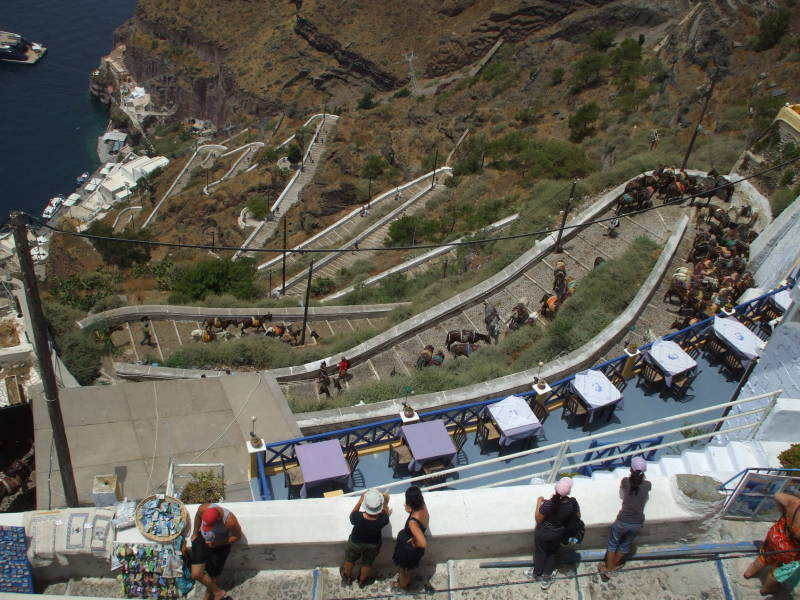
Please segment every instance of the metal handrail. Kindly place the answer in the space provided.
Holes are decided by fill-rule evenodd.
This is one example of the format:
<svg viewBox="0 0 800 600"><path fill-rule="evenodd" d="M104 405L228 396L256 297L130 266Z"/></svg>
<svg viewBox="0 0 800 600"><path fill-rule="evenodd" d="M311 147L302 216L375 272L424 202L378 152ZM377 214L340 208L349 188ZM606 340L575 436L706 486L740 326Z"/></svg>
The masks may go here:
<svg viewBox="0 0 800 600"><path fill-rule="evenodd" d="M689 417L770 397L774 398L784 392L780 389L743 399L718 404L677 415L673 415L609 431L555 443L540 447L443 470L436 473L437 478L481 467L558 449L559 453L555 456L524 463L464 478L459 478L459 482L465 482L547 463L553 463L549 479L554 480L557 473L561 468L564 459L583 454L587 451L567 452L567 448L572 444L581 443L626 432L640 429ZM724 415L698 424L707 424L726 421L743 415L769 411L770 407L761 407L742 413ZM714 431L690 438L648 447L649 450L672 446L707 437L714 437L718 433ZM381 488L388 488L420 482L430 479L430 475L422 475L381 485ZM609 457L601 457L581 463L569 465L570 467L585 466L606 462ZM631 441L606 444L591 449L596 451L619 446ZM689 425L661 432L654 432L649 435L660 435L661 433L676 432L686 429ZM732 431L758 426L757 424L748 424L727 430ZM640 454L642 450L636 450L614 456L626 456ZM423 489L433 490L448 485L444 483L429 486ZM530 475L501 483L529 479ZM356 495L362 493L354 491L344 495ZM502 483L495 484L480 487L491 487Z"/></svg>
<svg viewBox="0 0 800 600"><path fill-rule="evenodd" d="M459 478L460 483L483 478L491 475L523 469L532 465L553 462L553 467L548 478L549 481L553 481L558 471L560 471L563 460L586 454L586 449L571 452L567 451L570 443L582 442L590 438L581 438L577 440L568 440L560 443L565 450L556 457L551 457L538 461L523 463L488 473L483 473L465 478ZM718 423L734 416L740 417L770 410L767 406L736 414L691 424L694 427ZM598 452L603 450L612 449L639 441L638 437L625 440L611 442L591 448L591 452ZM608 461L608 456L600 456L588 461L568 464L571 469L602 463ZM663 436L687 430L687 424L680 427L654 433L653 436ZM643 453L640 448L632 451L615 454L614 459ZM647 447L647 451L656 450L676 444L672 442ZM753 427L752 423L726 430L731 431ZM527 475L524 477L493 484L488 486L498 485L531 477ZM624 430L618 429L607 432L602 436L614 435ZM718 434L715 430L702 437L713 437ZM741 402L750 402L760 398L749 398ZM683 443L691 438L685 438L677 443ZM781 390L769 394L780 394ZM435 489L442 486L437 485L430 488ZM683 414L676 417L682 418L687 415ZM507 460L508 456L502 457Z"/></svg>

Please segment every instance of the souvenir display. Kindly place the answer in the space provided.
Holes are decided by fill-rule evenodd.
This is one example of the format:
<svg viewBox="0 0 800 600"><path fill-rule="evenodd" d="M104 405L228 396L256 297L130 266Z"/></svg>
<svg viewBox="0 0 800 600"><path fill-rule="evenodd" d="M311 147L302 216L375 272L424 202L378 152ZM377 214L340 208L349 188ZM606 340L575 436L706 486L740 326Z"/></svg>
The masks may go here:
<svg viewBox="0 0 800 600"><path fill-rule="evenodd" d="M149 539L160 542L172 541L182 534L188 521L188 514L182 502L176 498L163 495L151 496L142 500L137 507L135 518L137 527L142 534Z"/></svg>
<svg viewBox="0 0 800 600"><path fill-rule="evenodd" d="M121 582L123 595L130 598L149 598L153 600L164 600L177 598L186 594L193 586L189 569L185 566L181 552L183 538L181 537L172 544L157 544L143 543L137 544L115 543L112 558L111 571L118 571L117 579Z"/></svg>
<svg viewBox="0 0 800 600"><path fill-rule="evenodd" d="M116 504L114 517L112 522L117 530L121 530L135 526L136 508L137 505L135 501L128 501L127 499Z"/></svg>
<svg viewBox="0 0 800 600"><path fill-rule="evenodd" d="M34 593L31 569L27 556L27 546L24 527L14 527L0 526L0 592L17 593Z"/></svg>

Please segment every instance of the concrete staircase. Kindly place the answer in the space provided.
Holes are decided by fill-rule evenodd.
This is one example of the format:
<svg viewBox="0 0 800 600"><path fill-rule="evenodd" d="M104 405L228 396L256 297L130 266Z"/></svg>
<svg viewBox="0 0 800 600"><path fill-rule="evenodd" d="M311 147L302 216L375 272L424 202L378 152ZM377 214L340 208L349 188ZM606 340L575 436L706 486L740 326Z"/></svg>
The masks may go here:
<svg viewBox="0 0 800 600"><path fill-rule="evenodd" d="M787 447L787 442L746 442L732 441L719 444L709 444L702 448L688 449L678 454L666 454L648 464L648 474L668 476L683 474L706 475L724 483L747 468L759 467L764 468L781 468L776 455ZM626 466L609 471L593 471L592 480L619 480L629 472Z"/></svg>
<svg viewBox="0 0 800 600"><path fill-rule="evenodd" d="M250 235L243 245L247 248L262 248L266 242L277 230L280 222L279 217L289 211L292 206L299 200L301 191L306 184L313 179L317 166L321 160L325 150L327 140L335 127L338 116L328 114L324 121L319 124L310 147L305 156L303 168L292 178L282 194L279 202L274 210L273 221L263 221L259 227ZM242 256L253 256L257 258L254 254L237 252L234 258L238 258Z"/></svg>

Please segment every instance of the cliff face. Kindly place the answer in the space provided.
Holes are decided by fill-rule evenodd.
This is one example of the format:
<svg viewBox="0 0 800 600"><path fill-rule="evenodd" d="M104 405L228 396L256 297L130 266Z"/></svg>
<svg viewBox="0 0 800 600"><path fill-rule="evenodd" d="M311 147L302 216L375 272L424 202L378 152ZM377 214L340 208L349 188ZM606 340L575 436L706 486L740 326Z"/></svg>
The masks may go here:
<svg viewBox="0 0 800 600"><path fill-rule="evenodd" d="M600 12L605 23L621 17L644 23L658 22L660 13L648 8L633 8L619 0L538 0L530 3L517 0L450 0L434 3L411 0L401 3L307 1L258 3L247 0L181 0L140 0L134 18L116 32L116 41L127 45L126 65L135 78L165 105L178 105L179 114L212 119L219 125L241 116L271 114L285 110L291 115L305 114L313 106L327 102L330 107L351 102L366 90L383 91L396 90L408 84L412 71L417 78L441 77L479 60L500 38L508 42L562 35L565 27L572 27L569 37L587 35L600 24L591 22Z"/></svg>

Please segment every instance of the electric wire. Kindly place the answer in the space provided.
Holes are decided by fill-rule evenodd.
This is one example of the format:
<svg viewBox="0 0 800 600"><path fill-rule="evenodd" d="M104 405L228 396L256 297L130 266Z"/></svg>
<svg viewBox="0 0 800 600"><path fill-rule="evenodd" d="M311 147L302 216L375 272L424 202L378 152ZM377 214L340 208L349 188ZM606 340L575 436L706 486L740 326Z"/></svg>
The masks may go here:
<svg viewBox="0 0 800 600"><path fill-rule="evenodd" d="M528 578L523 580L442 588L435 588L429 587L419 591L407 591L386 593L382 594L351 596L334 596L329 600L375 600L385 598L392 598L422 596L429 597L433 594L438 594L505 587L507 586L536 585L536 581ZM613 577L620 573L641 571L669 567L679 567L685 565L697 564L721 560L726 560L742 558L749 558L755 555L771 555L797 551L793 550L762 552L758 550L721 555L710 552L700 558L676 560L653 564L632 566L614 570ZM588 572L565 576L557 576L552 578L553 581L578 579L597 576L598 572Z"/></svg>
<svg viewBox="0 0 800 600"><path fill-rule="evenodd" d="M312 253L328 253L341 252L349 248L328 248L306 249L278 248L254 248L235 246L226 246L143 240L104 236L63 230L48 224L45 220L40 217L19 211L32 222L38 222L39 226L60 234L97 240L160 247L183 248L220 251L299 254ZM355 252L386 252L423 250L451 246L465 246L491 243L500 241L520 239L550 234L563 228L556 227L541 230L488 238L406 246L382 247L361 247ZM703 191L702 194L712 194L717 191L740 183L788 165L800 160L800 154L781 163L735 180ZM626 217L664 208L668 206L679 205L686 201L696 198L699 194L686 194L668 199L661 204L627 212ZM607 223L619 217L615 215L564 226L563 230L580 229L596 224Z"/></svg>

